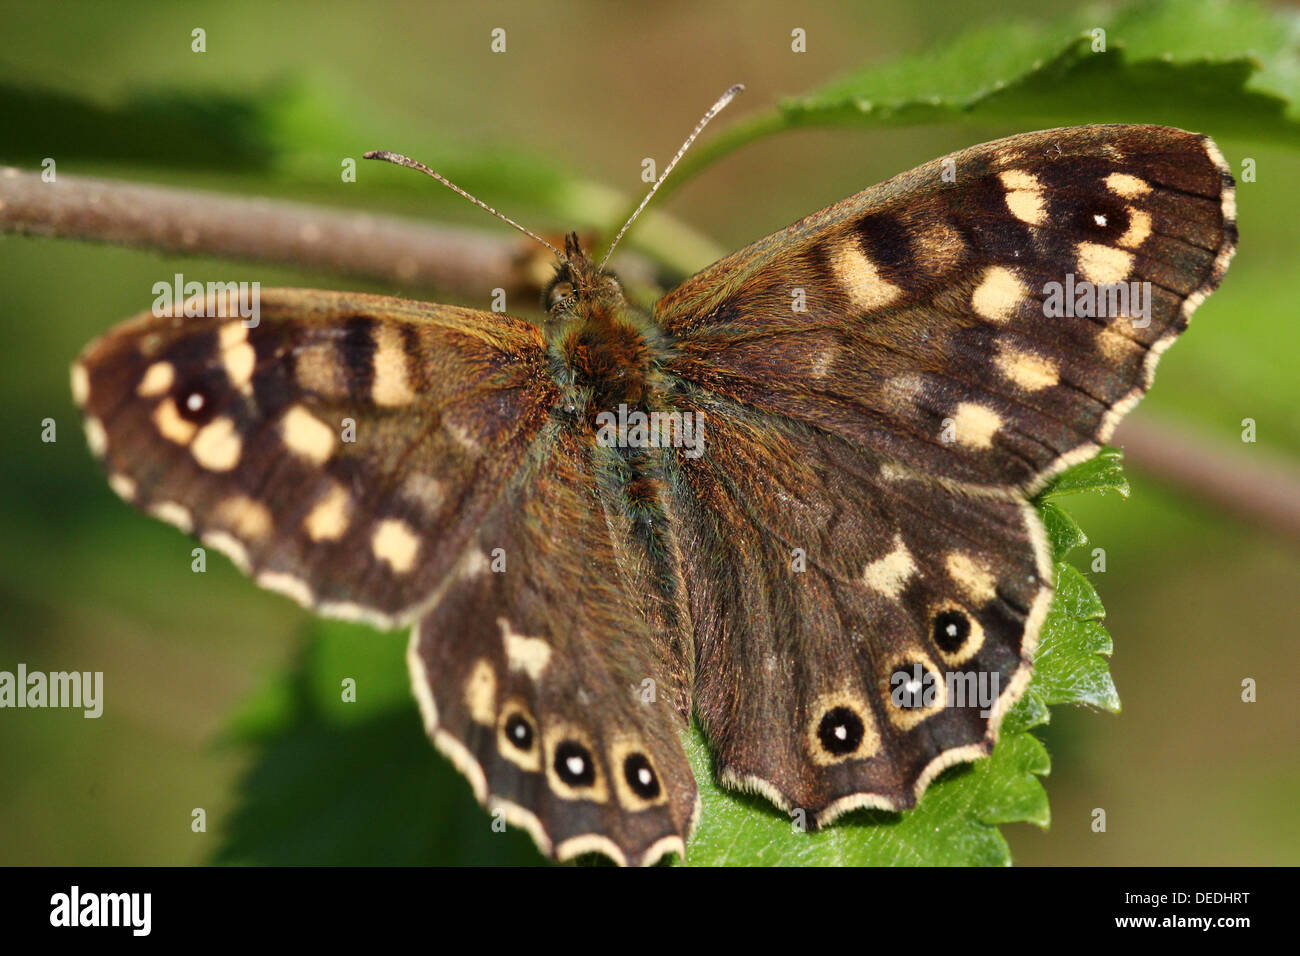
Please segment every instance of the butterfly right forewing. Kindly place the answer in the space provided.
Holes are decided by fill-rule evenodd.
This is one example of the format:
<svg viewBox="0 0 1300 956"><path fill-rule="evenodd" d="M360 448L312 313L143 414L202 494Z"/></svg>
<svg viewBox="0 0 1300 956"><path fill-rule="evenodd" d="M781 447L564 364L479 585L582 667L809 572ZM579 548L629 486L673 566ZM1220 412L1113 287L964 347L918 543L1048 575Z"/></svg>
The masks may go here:
<svg viewBox="0 0 1300 956"><path fill-rule="evenodd" d="M1237 243L1232 176L1213 142L1201 135L1154 126L1095 126L1029 133L967 149L919 167L815 214L707 268L657 303L655 316L677 340L668 371L715 392L821 427L925 473L974 484L1034 490L1060 469L1093 454L1150 384L1158 358L1223 276ZM1058 314L1052 289L1078 289L1083 282L1125 284L1150 293L1148 314Z"/></svg>

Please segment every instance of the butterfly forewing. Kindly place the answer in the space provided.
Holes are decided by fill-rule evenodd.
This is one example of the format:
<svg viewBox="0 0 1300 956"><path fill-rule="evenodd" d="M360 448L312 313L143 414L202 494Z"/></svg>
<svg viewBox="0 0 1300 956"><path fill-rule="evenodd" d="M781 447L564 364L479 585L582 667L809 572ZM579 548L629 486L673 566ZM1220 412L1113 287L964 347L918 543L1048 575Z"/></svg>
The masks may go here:
<svg viewBox="0 0 1300 956"><path fill-rule="evenodd" d="M972 148L910 171L837 204L715 264L663 298L654 309L660 324L679 337L669 370L717 392L826 429L927 473L976 484L1036 489L1054 472L1093 453L1150 383L1156 360L1222 276L1236 243L1232 179L1215 145L1204 136L1158 127L1104 125L1026 134Z"/></svg>
<svg viewBox="0 0 1300 956"><path fill-rule="evenodd" d="M408 619L424 605L462 552L470 533L536 437L555 397L539 334L533 326L503 316L374 296L301 290L270 290L262 294L259 322L248 328L234 309L202 308L213 317L144 315L88 346L73 372L91 438L116 491L138 506L222 549L259 582L324 612L389 625Z"/></svg>

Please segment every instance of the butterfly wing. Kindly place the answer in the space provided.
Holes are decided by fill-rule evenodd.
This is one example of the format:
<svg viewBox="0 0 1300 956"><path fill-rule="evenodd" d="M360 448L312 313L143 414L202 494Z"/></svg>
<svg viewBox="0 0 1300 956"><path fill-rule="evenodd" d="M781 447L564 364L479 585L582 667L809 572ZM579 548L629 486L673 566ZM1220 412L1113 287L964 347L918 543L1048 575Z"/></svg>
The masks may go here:
<svg viewBox="0 0 1300 956"><path fill-rule="evenodd" d="M1215 145L1203 136L1158 126L1096 126L1025 134L967 149L874 186L712 265L658 302L655 317L679 341L668 371L722 394L823 428L925 473L978 484L1037 490L1055 473L1093 454L1150 384L1158 358L1221 279L1236 245L1235 202L1231 176ZM1082 283L1108 283L1109 316L1075 314Z"/></svg>
<svg viewBox="0 0 1300 956"><path fill-rule="evenodd" d="M988 751L1006 710L1022 692L1053 585L1045 535L1028 498L1062 468L1091 456L1150 384L1157 359L1220 280L1236 245L1234 194L1226 164L1207 137L1164 128L1111 126L1045 131L985 144L918 168L815 214L703 271L657 303L654 315L675 341L665 367L683 408L705 412L708 452L698 459L679 457L673 487L696 639L696 709L717 749L720 777L827 820L855 806L909 807L940 768ZM1085 282L1117 290L1108 315L1051 301L1054 288ZM1117 297L1120 285L1151 291L1149 300Z"/></svg>
<svg viewBox="0 0 1300 956"><path fill-rule="evenodd" d="M562 860L594 850L625 864L650 864L668 852L684 853L684 842L698 812L695 782L680 739L683 707L668 667L667 635L649 627L633 570L641 563L626 516L596 478L589 445L559 422L478 530L481 549L471 572L458 576L444 597L413 632L408 660L429 733L471 779L478 799L531 832L542 851Z"/></svg>
<svg viewBox="0 0 1300 956"><path fill-rule="evenodd" d="M858 806L909 808L939 769L989 752L1002 716L1028 683L1034 643L1052 593L1048 543L1031 505L1014 495L967 494L914 473L899 473L893 463L822 430L721 398L699 396L693 409L704 414L708 451L696 459L680 459L674 500L697 643L695 707L714 747L721 782L762 793L787 810L802 808L818 824Z"/></svg>
<svg viewBox="0 0 1300 956"><path fill-rule="evenodd" d="M635 595L630 533L573 437L551 419L557 395L539 330L509 316L369 295L270 289L261 294L259 322L248 329L236 315L231 300L206 302L189 317L138 316L89 346L72 369L89 441L119 495L224 551L263 586L284 592L323 613L390 626L416 620L409 657L414 688L432 738L470 780L477 795L531 831L543 851L560 858L594 850L632 864L681 850L697 805L695 785L678 736L687 702Z"/></svg>
<svg viewBox="0 0 1300 956"><path fill-rule="evenodd" d="M417 616L465 548L473 530L539 433L556 394L545 364L540 332L525 322L499 315L362 294L269 289L261 295L260 322L248 329L240 318L143 315L116 328L88 347L73 368L73 389L84 414L88 438L119 495L227 553L256 580L326 614L392 626ZM207 302L203 314L239 315L231 302Z"/></svg>

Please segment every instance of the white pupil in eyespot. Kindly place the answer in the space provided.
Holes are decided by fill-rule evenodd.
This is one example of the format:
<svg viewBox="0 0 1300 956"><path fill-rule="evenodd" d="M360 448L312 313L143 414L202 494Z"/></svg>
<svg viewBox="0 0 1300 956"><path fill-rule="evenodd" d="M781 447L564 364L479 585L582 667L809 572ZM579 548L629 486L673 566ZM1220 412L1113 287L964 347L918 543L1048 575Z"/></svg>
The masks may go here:
<svg viewBox="0 0 1300 956"><path fill-rule="evenodd" d="M641 784L647 786L651 784L653 779L651 772L648 768L641 768L638 772L638 779Z"/></svg>
<svg viewBox="0 0 1300 956"><path fill-rule="evenodd" d="M1104 227L1107 225L1107 217L1103 214L1095 214L1093 218L1097 226Z"/></svg>
<svg viewBox="0 0 1300 956"><path fill-rule="evenodd" d="M204 404L204 398L202 394L198 392L191 392L186 399L186 406L189 411L194 412L201 410Z"/></svg>
<svg viewBox="0 0 1300 956"><path fill-rule="evenodd" d="M582 775L585 768L585 761L579 756L566 757L566 765L570 773L576 777Z"/></svg>
<svg viewBox="0 0 1300 956"><path fill-rule="evenodd" d="M946 633L951 637L956 637L958 633L958 629L956 625L951 623L946 626Z"/></svg>
<svg viewBox="0 0 1300 956"><path fill-rule="evenodd" d="M526 729L522 723L518 723L513 730L513 734L516 739L523 739L526 733Z"/></svg>

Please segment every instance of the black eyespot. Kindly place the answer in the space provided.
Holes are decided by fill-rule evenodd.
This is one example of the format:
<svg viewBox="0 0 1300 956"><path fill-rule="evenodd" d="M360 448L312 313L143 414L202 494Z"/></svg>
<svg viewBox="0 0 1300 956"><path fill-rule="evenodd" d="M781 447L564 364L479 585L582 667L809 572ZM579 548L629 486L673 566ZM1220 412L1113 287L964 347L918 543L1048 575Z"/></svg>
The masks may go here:
<svg viewBox="0 0 1300 956"><path fill-rule="evenodd" d="M640 753L632 753L625 758L623 767L624 777L631 791L643 799L651 800L659 796L661 789L656 775L647 757Z"/></svg>
<svg viewBox="0 0 1300 956"><path fill-rule="evenodd" d="M534 734L533 729L529 721L516 712L507 718L504 729L506 740L523 752L530 752L533 744Z"/></svg>
<svg viewBox="0 0 1300 956"><path fill-rule="evenodd" d="M840 756L855 752L861 743L865 732L864 724L860 716L848 707L834 707L823 716L818 726L817 735L822 747L830 754Z"/></svg>
<svg viewBox="0 0 1300 956"><path fill-rule="evenodd" d="M553 766L559 779L567 785L573 787L585 787L593 785L595 781L595 767L590 753L587 748L572 740L563 740L556 747Z"/></svg>
<svg viewBox="0 0 1300 956"><path fill-rule="evenodd" d="M177 411L181 418L197 425L204 425L216 415L216 391L209 382L199 379L194 379L182 384L173 391L173 398Z"/></svg>
<svg viewBox="0 0 1300 956"><path fill-rule="evenodd" d="M943 610L935 616L932 637L935 645L944 653L951 654L959 652L966 645L971 633L971 624L967 615L957 610Z"/></svg>
<svg viewBox="0 0 1300 956"><path fill-rule="evenodd" d="M1124 206L1118 203L1095 199L1076 208L1073 212L1069 226L1075 232L1100 238L1111 238L1122 235L1129 229L1130 215Z"/></svg>
<svg viewBox="0 0 1300 956"><path fill-rule="evenodd" d="M903 709L919 709L931 706L936 702L939 688L938 677L919 661L906 661L897 667L891 677L891 700L897 706Z"/></svg>

